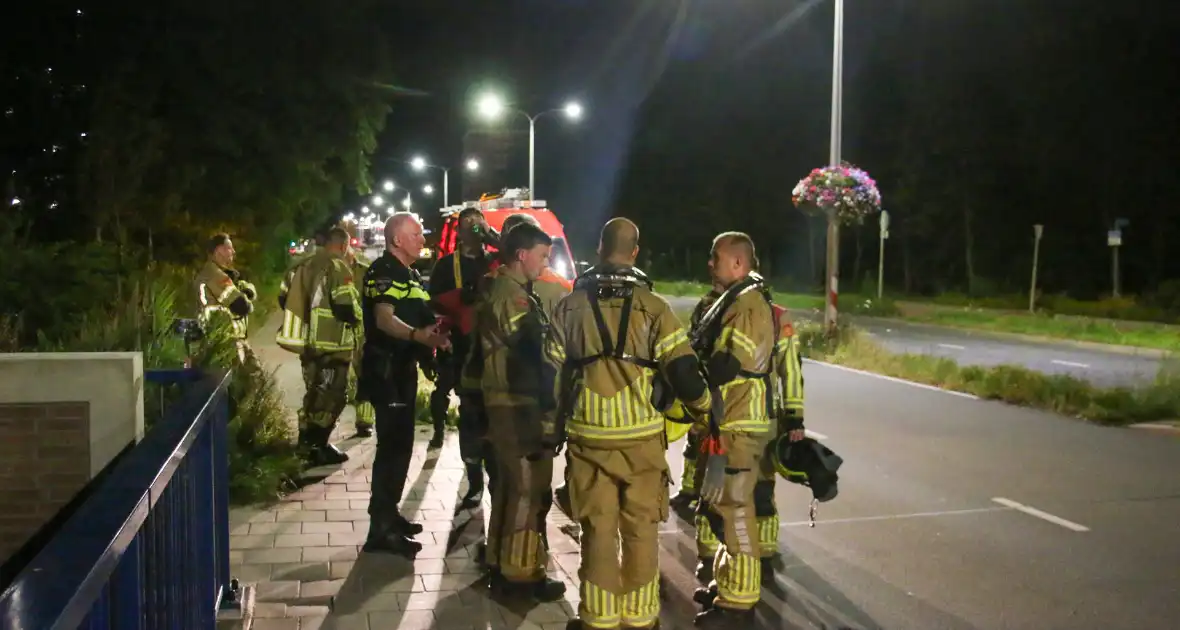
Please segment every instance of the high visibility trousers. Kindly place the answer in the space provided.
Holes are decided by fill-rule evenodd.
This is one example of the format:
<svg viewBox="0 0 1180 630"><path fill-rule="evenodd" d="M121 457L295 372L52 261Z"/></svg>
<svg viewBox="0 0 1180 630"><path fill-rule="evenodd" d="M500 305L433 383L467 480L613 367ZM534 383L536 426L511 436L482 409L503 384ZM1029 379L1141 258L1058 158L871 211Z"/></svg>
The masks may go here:
<svg viewBox="0 0 1180 630"><path fill-rule="evenodd" d="M697 495L696 476L696 469L697 457L699 453L700 441L691 430L686 438L686 445L683 452L683 473L681 477L681 487L680 492L687 495Z"/></svg>
<svg viewBox="0 0 1180 630"><path fill-rule="evenodd" d="M760 461L758 480L754 488L754 507L756 515L760 553L761 558L774 558L778 553L778 541L780 522L776 506L774 493L777 474L772 460L764 453Z"/></svg>
<svg viewBox="0 0 1180 630"><path fill-rule="evenodd" d="M736 610L749 610L760 600L761 578L761 551L757 540L758 524L754 507L754 489L759 473L766 439L741 433L721 432L721 444L728 456L725 474L725 483L721 499L715 503L702 502L698 509L698 550L700 550L700 530L711 529L720 539L713 560L713 584L719 593L713 605ZM702 478L707 458L703 455L698 458L698 481ZM700 517L704 518L709 527L701 528Z"/></svg>
<svg viewBox="0 0 1180 630"><path fill-rule="evenodd" d="M594 447L573 443L568 446L570 499L573 516L581 526L580 602L578 612L582 626L590 628L650 628L657 622L660 612L658 527L668 516L669 495L668 488L669 475L662 434L636 440L622 440L604 447Z"/></svg>
<svg viewBox="0 0 1180 630"><path fill-rule="evenodd" d="M547 515L553 503L552 490L553 462L552 457L530 458L528 453L522 452L513 433L495 428L513 426L517 417L528 412L519 408L490 406L486 408L489 424L494 464L498 468L491 494L492 507L489 526L486 556L490 562L494 560L504 578L511 582L537 582L545 577L548 558L543 536Z"/></svg>

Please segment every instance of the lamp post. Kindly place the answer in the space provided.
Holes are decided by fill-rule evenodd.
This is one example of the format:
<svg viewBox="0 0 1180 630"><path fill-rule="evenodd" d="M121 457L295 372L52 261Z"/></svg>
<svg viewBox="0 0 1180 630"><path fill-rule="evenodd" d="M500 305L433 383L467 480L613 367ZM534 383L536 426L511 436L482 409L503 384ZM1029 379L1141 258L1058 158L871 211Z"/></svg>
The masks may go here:
<svg viewBox="0 0 1180 630"><path fill-rule="evenodd" d="M534 114L530 114L522 110L506 105L502 98L494 94L486 94L477 102L477 109L480 116L488 120L498 119L506 110L517 113L525 117L529 123L529 200L533 200L535 196L535 131L536 121L547 114L560 112L573 121L581 120L584 110L579 103L571 101L561 108L550 109Z"/></svg>
<svg viewBox="0 0 1180 630"><path fill-rule="evenodd" d="M1029 299L1029 313L1035 313L1035 305L1037 286L1037 281L1039 262L1039 248L1043 233L1043 224L1037 224L1033 226L1034 232L1034 246L1032 270Z"/></svg>
<svg viewBox="0 0 1180 630"><path fill-rule="evenodd" d="M450 168L430 163L423 156L415 156L409 163L414 170L421 171L432 168L443 171L443 203L444 207L449 206L449 172ZM478 161L473 158L468 158L464 164L465 171L477 171L479 167Z"/></svg>
<svg viewBox="0 0 1180 630"><path fill-rule="evenodd" d="M833 49L830 145L830 164L837 167L841 161L842 129L842 91L844 0L835 0L835 7ZM825 308L824 322L826 330L833 331L837 323L837 308L839 261L839 225L834 207L828 214L826 259Z"/></svg>

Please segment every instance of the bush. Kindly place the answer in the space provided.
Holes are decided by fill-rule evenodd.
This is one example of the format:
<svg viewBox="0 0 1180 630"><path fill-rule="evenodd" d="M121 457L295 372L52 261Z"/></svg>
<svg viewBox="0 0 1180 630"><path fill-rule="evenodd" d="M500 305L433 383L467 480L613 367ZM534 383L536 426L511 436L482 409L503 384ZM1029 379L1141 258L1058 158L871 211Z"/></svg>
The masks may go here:
<svg viewBox="0 0 1180 630"><path fill-rule="evenodd" d="M960 366L952 360L934 356L892 353L849 326L841 326L835 335L825 335L819 325L807 323L797 328L803 354L810 358L976 395L982 398L998 400L1075 416L1106 424L1120 425L1164 419L1180 418L1180 370L1173 364L1166 365L1152 384L1136 388L1099 388L1071 376L1045 374L1017 366L1003 365L994 367Z"/></svg>

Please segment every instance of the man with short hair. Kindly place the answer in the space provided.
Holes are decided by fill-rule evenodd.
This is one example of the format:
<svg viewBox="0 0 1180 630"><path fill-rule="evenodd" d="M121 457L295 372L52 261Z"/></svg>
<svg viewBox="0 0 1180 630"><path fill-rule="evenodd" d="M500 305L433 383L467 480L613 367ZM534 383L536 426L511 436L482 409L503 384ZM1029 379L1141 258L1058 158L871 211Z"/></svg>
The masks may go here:
<svg viewBox="0 0 1180 630"><path fill-rule="evenodd" d="M712 397L721 399L720 410L697 430L703 440L697 466L697 488L700 495L698 529L705 525L720 540L713 562L713 581L693 595L706 609L696 619L697 625L713 628L729 628L730 624L752 622L752 610L760 598L761 562L754 494L764 450L771 433L773 362L777 336L773 303L760 275L756 274L757 260L752 239L742 232L725 232L714 239L709 266L713 284L723 290L692 333L694 348L705 366Z"/></svg>
<svg viewBox="0 0 1180 630"><path fill-rule="evenodd" d="M229 234L220 233L212 236L207 246L208 259L194 280L198 309L197 318L202 328L207 331L218 325L228 325L230 335L236 342L240 364L257 364L247 340L250 314L253 310L253 301L258 296L254 286L241 278L241 274L234 268L235 249Z"/></svg>
<svg viewBox="0 0 1180 630"><path fill-rule="evenodd" d="M410 538L423 530L421 525L409 521L400 513L399 506L407 480L414 442L414 430L419 360L428 360L434 348L449 348L449 340L438 329L418 272L410 267L419 259L424 242L422 225L412 213L398 211L385 224L386 250L364 275L363 298L363 320L366 333L359 393L375 404L377 445L373 466L372 494L369 506L370 527L364 551L414 555L422 545Z"/></svg>
<svg viewBox="0 0 1180 630"><path fill-rule="evenodd" d="M500 248L503 263L478 310L476 323L484 367L481 383L497 473L492 498L492 510L486 554L494 585L545 601L556 601L564 595L565 584L546 577L545 519L552 503L551 488L554 452L552 426L542 415L542 396L551 396L551 386L543 384L542 347L548 320L532 287L547 265L552 239L537 227L521 223L504 232Z"/></svg>
<svg viewBox="0 0 1180 630"><path fill-rule="evenodd" d="M546 341L546 359L560 378L554 378L559 428L564 421L568 435L567 468L571 516L582 527L579 619L566 626L571 630L590 628L648 629L657 627L660 608L658 527L668 516L668 474L664 415L654 407L653 386L660 378L696 417L707 413L711 398L686 332L666 301L652 292L647 276L634 267L638 253L639 229L629 220L615 217L605 225L600 236L599 264L579 276L572 293L558 303Z"/></svg>
<svg viewBox="0 0 1180 630"><path fill-rule="evenodd" d="M337 226L327 232L325 246L295 269L284 304L282 327L276 337L277 346L299 354L306 390L299 416L299 443L309 466L334 465L347 461L349 457L329 442L341 412L346 408L349 367L356 349L356 330L360 322L360 303L353 276L344 259L349 246L349 234Z"/></svg>

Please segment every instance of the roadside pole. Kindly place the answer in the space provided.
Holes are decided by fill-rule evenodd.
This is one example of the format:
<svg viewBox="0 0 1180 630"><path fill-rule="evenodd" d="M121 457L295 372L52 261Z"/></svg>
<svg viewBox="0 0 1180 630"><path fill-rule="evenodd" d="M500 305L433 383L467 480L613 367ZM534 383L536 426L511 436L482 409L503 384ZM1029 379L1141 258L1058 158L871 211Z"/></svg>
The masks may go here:
<svg viewBox="0 0 1180 630"><path fill-rule="evenodd" d="M1037 287L1037 281L1039 258L1039 245L1041 241L1043 233L1043 225L1037 224L1033 226L1034 230L1034 246L1032 270L1029 298L1029 313L1035 313L1035 307Z"/></svg>
<svg viewBox="0 0 1180 630"><path fill-rule="evenodd" d="M889 234L889 213L883 209L880 214L879 260L878 271L877 296L879 302L883 296L883 284L885 247ZM1035 262L1034 264L1034 285L1035 283Z"/></svg>

